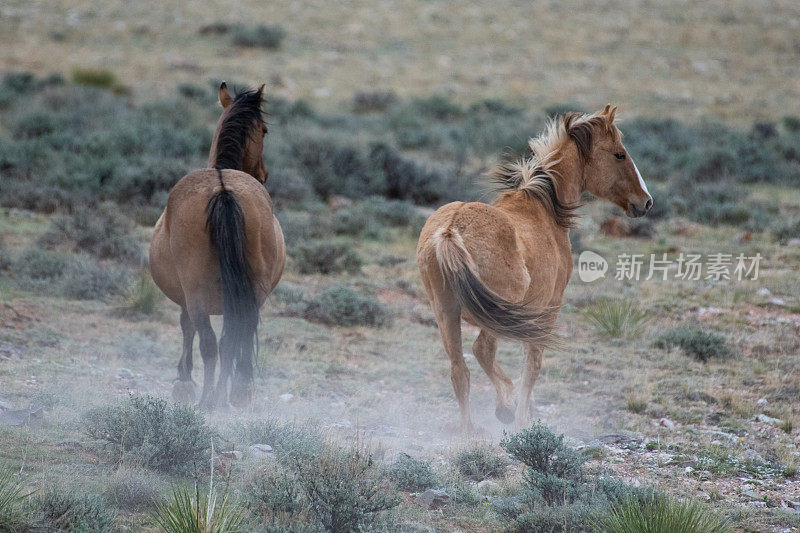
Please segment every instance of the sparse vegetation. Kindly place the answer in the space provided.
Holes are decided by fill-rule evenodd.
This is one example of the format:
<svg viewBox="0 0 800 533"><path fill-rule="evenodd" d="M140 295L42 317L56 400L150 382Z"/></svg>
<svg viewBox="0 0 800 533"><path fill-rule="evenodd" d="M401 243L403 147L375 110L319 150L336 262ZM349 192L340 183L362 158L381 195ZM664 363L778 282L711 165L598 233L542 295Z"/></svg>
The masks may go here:
<svg viewBox="0 0 800 533"><path fill-rule="evenodd" d="M23 490L19 478L9 469L3 469L0 473L0 531L25 531L28 521L24 510L21 505L31 495Z"/></svg>
<svg viewBox="0 0 800 533"><path fill-rule="evenodd" d="M102 498L96 494L82 494L59 488L51 488L40 499L38 506L42 513L44 526L61 531L88 531L100 533L113 530L115 519L115 513L106 506Z"/></svg>
<svg viewBox="0 0 800 533"><path fill-rule="evenodd" d="M141 269L138 280L129 288L125 296L125 301L119 309L121 314L134 317L142 316L146 317L158 314L159 304L163 298L163 294L157 286L150 275L146 270Z"/></svg>
<svg viewBox="0 0 800 533"><path fill-rule="evenodd" d="M91 437L106 442L108 450L115 461L134 466L141 466L168 473L193 473L206 457L211 444L212 433L199 413L193 408L169 404L163 399L146 396L130 398L116 405L94 408L86 414L86 430Z"/></svg>
<svg viewBox="0 0 800 533"><path fill-rule="evenodd" d="M195 485L195 489L193 493L187 488L174 488L170 499L166 502L157 502L153 517L160 528L167 533L237 533L245 530L241 527L242 521L241 511L229 502L227 494L219 501L213 486L209 486L208 495L200 493L199 486Z"/></svg>
<svg viewBox="0 0 800 533"><path fill-rule="evenodd" d="M677 347L684 351L687 355L691 356L704 363L712 359L723 359L732 357L734 353L722 335L688 327L681 326L660 334L655 341L654 346L663 349L671 349Z"/></svg>
<svg viewBox="0 0 800 533"><path fill-rule="evenodd" d="M106 496L119 507L130 510L142 509L152 507L159 498L158 488L161 483L157 476L150 472L138 468L121 467L115 474L112 482L108 488Z"/></svg>
<svg viewBox="0 0 800 533"><path fill-rule="evenodd" d="M107 89L113 88L117 82L117 78L115 74L109 70L81 68L73 70L72 75L72 79L76 84Z"/></svg>

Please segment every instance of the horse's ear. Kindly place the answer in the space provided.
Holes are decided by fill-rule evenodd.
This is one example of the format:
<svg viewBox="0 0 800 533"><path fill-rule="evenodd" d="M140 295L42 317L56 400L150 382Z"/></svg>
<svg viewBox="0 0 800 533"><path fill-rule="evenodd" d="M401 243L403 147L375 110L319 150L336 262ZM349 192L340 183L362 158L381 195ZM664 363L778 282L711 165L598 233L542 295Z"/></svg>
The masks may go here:
<svg viewBox="0 0 800 533"><path fill-rule="evenodd" d="M259 88L257 92L258 95L260 100L262 100L265 87L265 84L262 84Z"/></svg>
<svg viewBox="0 0 800 533"><path fill-rule="evenodd" d="M227 84L223 80L219 88L219 101L223 108L227 108L233 101L233 100L228 91Z"/></svg>
<svg viewBox="0 0 800 533"><path fill-rule="evenodd" d="M599 114L604 115L608 115L611 108L611 104L607 104L604 108L602 112Z"/></svg>
<svg viewBox="0 0 800 533"><path fill-rule="evenodd" d="M617 110L617 106L613 106L608 113L608 120L609 124L613 124L615 118L615 114Z"/></svg>

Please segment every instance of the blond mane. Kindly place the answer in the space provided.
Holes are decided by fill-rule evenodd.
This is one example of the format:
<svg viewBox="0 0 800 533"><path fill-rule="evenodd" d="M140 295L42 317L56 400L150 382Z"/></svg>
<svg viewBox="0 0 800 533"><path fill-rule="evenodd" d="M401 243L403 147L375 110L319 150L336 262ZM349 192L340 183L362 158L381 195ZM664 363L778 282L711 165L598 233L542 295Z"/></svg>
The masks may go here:
<svg viewBox="0 0 800 533"><path fill-rule="evenodd" d="M601 114L568 113L548 120L544 132L528 141L532 154L515 159L502 162L490 171L489 176L501 191L521 190L542 204L559 226L567 228L574 226L575 211L580 204L567 204L559 200L557 193L558 184L562 177L554 167L561 161L561 154L564 144L570 140L575 142L581 162L585 163L590 159L595 128L609 124ZM617 128L613 127L611 133L616 136L621 134Z"/></svg>

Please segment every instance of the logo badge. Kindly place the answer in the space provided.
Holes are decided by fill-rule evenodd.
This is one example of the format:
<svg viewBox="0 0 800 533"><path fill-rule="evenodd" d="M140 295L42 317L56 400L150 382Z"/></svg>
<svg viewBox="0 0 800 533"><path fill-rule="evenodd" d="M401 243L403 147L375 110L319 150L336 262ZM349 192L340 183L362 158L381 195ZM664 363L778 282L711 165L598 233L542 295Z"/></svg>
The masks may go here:
<svg viewBox="0 0 800 533"><path fill-rule="evenodd" d="M608 263L602 256L592 251L586 250L581 253L578 260L578 273L581 281L588 283L604 277L608 269Z"/></svg>

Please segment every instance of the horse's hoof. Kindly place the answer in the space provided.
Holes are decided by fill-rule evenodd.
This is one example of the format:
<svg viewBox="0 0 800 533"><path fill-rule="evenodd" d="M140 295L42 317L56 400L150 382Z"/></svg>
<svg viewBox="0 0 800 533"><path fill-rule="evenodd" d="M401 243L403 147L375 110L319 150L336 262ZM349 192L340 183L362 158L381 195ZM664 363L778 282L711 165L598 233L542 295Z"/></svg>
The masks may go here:
<svg viewBox="0 0 800 533"><path fill-rule="evenodd" d="M191 381L176 381L173 386L172 395L173 398L176 403L185 404L193 404L196 398L195 391L195 384Z"/></svg>
<svg viewBox="0 0 800 533"><path fill-rule="evenodd" d="M243 385L236 381L235 380L231 388L230 397L230 403L237 408L242 409L250 405L252 401L253 391L252 385L244 384Z"/></svg>
<svg viewBox="0 0 800 533"><path fill-rule="evenodd" d="M509 425L513 423L515 419L514 411L510 408L506 406L497 406L495 412L496 418L504 424Z"/></svg>

